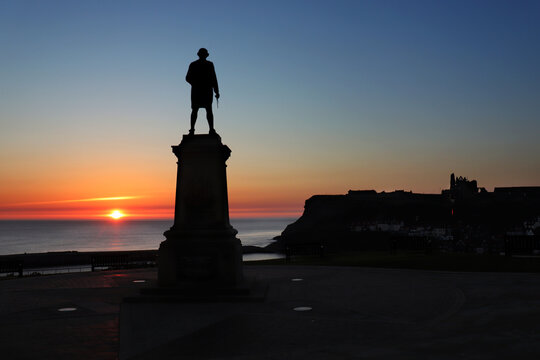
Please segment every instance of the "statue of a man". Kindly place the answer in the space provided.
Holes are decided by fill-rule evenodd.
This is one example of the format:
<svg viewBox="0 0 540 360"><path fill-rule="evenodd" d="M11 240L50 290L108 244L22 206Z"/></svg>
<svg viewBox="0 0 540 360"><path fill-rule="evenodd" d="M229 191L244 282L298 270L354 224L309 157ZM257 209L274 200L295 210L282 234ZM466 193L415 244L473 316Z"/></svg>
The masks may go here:
<svg viewBox="0 0 540 360"><path fill-rule="evenodd" d="M199 59L190 64L186 77L186 81L192 86L191 95L192 108L191 119L191 127L189 131L190 136L194 134L194 129L199 108L205 108L208 122L210 130L210 134L215 134L213 120L212 104L214 91L216 99L220 97L216 74L213 63L205 59L210 55L205 48L201 48L198 52Z"/></svg>

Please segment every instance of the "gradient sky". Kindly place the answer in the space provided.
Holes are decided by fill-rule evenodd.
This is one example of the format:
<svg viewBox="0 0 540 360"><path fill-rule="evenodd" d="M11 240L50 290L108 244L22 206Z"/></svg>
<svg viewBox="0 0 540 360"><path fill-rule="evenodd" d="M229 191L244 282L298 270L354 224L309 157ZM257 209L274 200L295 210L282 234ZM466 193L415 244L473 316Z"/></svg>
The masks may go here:
<svg viewBox="0 0 540 360"><path fill-rule="evenodd" d="M436 194L448 186L450 172L476 179L483 187L540 185L540 1L291 1L104 1L0 1L0 218L96 217L118 207L134 217L172 217L177 162L170 148L189 130L190 88L183 78L199 47L207 47L216 69L221 91L219 109L214 108L217 131L233 153L228 162L229 198L232 216L296 215L302 212L304 201L313 194L345 194L349 189L404 190ZM208 132L203 109L199 116L197 132Z"/></svg>

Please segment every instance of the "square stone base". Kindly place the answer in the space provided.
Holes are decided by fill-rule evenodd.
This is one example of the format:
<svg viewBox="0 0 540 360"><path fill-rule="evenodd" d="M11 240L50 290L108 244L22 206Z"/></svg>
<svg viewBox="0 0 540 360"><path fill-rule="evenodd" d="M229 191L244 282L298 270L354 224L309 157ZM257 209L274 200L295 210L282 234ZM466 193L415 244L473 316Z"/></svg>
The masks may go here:
<svg viewBox="0 0 540 360"><path fill-rule="evenodd" d="M160 244L158 256L158 287L171 287L194 290L225 289L232 289L240 287L243 283L242 266L242 250L240 240L233 236L217 237L203 237L192 236L179 238L171 237Z"/></svg>

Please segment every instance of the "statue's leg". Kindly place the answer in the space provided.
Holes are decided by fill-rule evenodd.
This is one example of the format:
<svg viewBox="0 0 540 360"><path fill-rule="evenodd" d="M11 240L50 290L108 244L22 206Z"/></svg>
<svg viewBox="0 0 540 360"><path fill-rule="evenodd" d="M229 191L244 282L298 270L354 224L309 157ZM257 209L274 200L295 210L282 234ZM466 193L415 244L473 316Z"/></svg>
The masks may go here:
<svg viewBox="0 0 540 360"><path fill-rule="evenodd" d="M211 105L210 107L206 107L206 111L208 124L209 125L210 133L214 133L215 132L214 127L214 119Z"/></svg>
<svg viewBox="0 0 540 360"><path fill-rule="evenodd" d="M194 134L194 129L197 118L198 108L193 108L191 114L191 127L189 132L190 134Z"/></svg>

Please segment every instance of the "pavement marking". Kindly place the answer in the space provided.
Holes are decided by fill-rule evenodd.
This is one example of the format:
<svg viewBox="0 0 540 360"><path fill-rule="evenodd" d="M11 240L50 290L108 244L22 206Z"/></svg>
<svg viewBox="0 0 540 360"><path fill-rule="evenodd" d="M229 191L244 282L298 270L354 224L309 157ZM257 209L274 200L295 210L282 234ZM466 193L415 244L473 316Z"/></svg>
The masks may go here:
<svg viewBox="0 0 540 360"><path fill-rule="evenodd" d="M296 307L292 309L295 311L311 311L312 309L312 307L306 306L299 306L301 307Z"/></svg>
<svg viewBox="0 0 540 360"><path fill-rule="evenodd" d="M61 308L57 309L57 311L62 312L68 312L75 311L78 309L75 307L63 307L65 308Z"/></svg>

